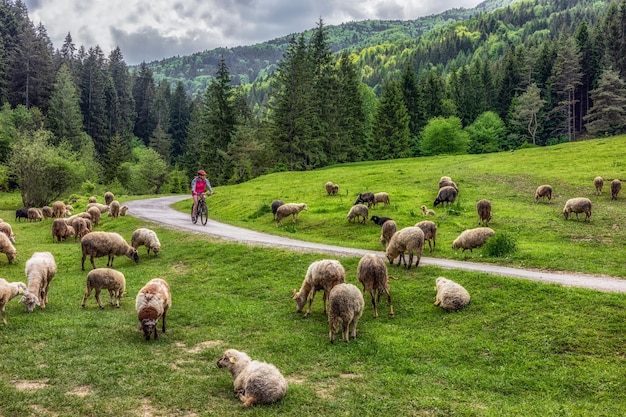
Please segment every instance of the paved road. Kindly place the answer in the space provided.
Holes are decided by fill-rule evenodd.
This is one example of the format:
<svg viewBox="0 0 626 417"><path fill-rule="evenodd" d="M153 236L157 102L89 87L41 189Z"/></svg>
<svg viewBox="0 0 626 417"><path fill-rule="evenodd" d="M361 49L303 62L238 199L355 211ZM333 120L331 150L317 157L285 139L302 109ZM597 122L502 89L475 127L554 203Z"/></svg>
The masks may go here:
<svg viewBox="0 0 626 417"><path fill-rule="evenodd" d="M360 257L367 253L372 253L382 256L384 252L327 245L302 241L253 231L217 222L209 218L206 226L191 223L189 215L173 209L169 206L179 201L191 198L187 195L178 195L151 199L130 201L124 203L129 207L128 212L132 216L178 229L207 234L227 240L253 245L279 247L308 252L329 254L336 256L349 256ZM617 292L626 293L626 279L582 274L562 273L554 273L542 271L520 269L489 264L426 257L422 257L419 265L428 265L451 269L457 269L494 274L511 277L558 284L566 286L587 288L607 292Z"/></svg>

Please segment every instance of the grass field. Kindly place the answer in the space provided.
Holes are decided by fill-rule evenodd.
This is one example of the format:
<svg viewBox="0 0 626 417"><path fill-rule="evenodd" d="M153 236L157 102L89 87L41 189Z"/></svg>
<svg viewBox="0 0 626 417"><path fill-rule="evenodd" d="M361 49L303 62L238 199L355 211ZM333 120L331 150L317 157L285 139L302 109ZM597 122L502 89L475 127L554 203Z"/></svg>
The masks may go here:
<svg viewBox="0 0 626 417"><path fill-rule="evenodd" d="M623 294L612 294L424 266L406 271L393 265L389 272L399 279L390 284L396 318L387 317L387 303L381 301L380 317L374 320L369 299L354 342L330 344L320 293L308 319L296 313L290 291L299 287L309 264L325 256L228 243L151 224L129 217L105 218L98 230L117 231L129 241L133 230L147 225L157 232L164 248L157 257L148 258L142 246L139 265L124 257L116 257L115 267L126 275L127 289L120 308L98 309L92 294L85 309L80 308L87 273L80 270L80 244L73 241L52 243L49 220L39 223L13 222L14 210L20 205L18 194L0 194L0 216L12 224L17 239L18 261L10 265L0 253L0 275L10 281L24 280L24 264L34 251L52 251L59 270L51 285L48 308L27 314L16 298L7 305L8 326L0 328L0 416L367 416L381 415L424 416L626 416L626 301ZM380 250L378 226L349 224L344 219L357 191L389 191L392 206L373 210L408 226L422 219L418 211L422 203L431 208L440 175L451 175L461 189L460 203L449 210L437 209L436 220L441 231L435 256L624 276L622 255L626 194L613 202L608 195L594 196L591 181L595 175L623 178L623 138L496 155L446 157L359 164L305 173L273 174L242 185L218 188L211 200L211 217L240 225L309 240ZM252 358L274 363L289 381L289 392L281 403L245 410L233 395L231 376L215 363L227 347L245 350ZM515 235L519 250L507 258L487 258L481 251L454 253L449 244L459 231L476 223L475 200L489 197L494 205L493 229ZM154 277L166 278L172 287L173 305L168 318L168 331L156 341L145 342L134 311L134 297L145 282ZM465 286L473 297L468 309L449 314L433 306L435 278L443 275ZM268 205L274 197L309 204L296 226L274 227ZM596 205L591 223L564 220L559 213L567 197L588 195ZM531 194L540 183L551 183L557 194L551 203L535 204ZM356 283L357 258L341 258L349 282ZM323 185L328 179L340 185L340 197L326 197ZM88 196L73 205L83 209ZM98 258L95 265L103 267L107 260ZM186 201L179 206L187 213L189 205Z"/></svg>

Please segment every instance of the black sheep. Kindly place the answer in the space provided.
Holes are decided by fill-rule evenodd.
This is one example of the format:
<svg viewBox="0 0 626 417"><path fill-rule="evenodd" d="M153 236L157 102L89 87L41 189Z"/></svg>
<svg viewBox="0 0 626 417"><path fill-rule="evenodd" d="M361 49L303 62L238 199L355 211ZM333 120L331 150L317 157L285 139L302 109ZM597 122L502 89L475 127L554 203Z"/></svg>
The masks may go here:
<svg viewBox="0 0 626 417"><path fill-rule="evenodd" d="M384 217L372 216L371 219L374 223L380 226L381 226L387 221L392 219L388 217Z"/></svg>
<svg viewBox="0 0 626 417"><path fill-rule="evenodd" d="M16 212L16 218L15 216L16 221L22 221L19 219L24 218L28 220L28 210L27 208L23 208L21 209L17 209Z"/></svg>

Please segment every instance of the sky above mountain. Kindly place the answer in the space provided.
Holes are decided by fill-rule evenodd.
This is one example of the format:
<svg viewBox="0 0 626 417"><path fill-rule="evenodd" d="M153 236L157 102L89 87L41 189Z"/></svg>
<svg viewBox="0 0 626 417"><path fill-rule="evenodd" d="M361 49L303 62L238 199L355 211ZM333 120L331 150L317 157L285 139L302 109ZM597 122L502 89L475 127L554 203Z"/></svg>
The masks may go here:
<svg viewBox="0 0 626 417"><path fill-rule="evenodd" d="M82 45L87 48L99 45L107 56L112 49L119 46L127 64L136 64L176 56L182 56L215 48L252 45L294 33L298 33L315 27L320 18L327 25L372 19L393 20L410 20L444 11L453 8L473 8L483 0L442 0L435 2L428 0L107 0L103 1L47 0L25 0L31 20L36 24L43 23L56 50L61 47L69 32L76 47Z"/></svg>

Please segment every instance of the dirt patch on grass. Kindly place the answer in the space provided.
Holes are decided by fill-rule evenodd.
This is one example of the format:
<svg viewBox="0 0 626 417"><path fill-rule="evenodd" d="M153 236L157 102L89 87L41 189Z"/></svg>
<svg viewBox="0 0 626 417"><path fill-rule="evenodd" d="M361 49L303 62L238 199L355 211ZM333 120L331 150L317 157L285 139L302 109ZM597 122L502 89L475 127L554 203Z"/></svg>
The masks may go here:
<svg viewBox="0 0 626 417"><path fill-rule="evenodd" d="M47 380L32 381L30 380L17 380L13 382L17 390L22 391L33 391L45 388L49 385Z"/></svg>
<svg viewBox="0 0 626 417"><path fill-rule="evenodd" d="M80 386L68 392L68 394L77 396L83 398L93 394L93 390L88 386Z"/></svg>
<svg viewBox="0 0 626 417"><path fill-rule="evenodd" d="M207 341L199 343L196 345L186 350L190 353L198 353L206 349L215 347L220 345L223 344L223 340L215 340L211 341Z"/></svg>
<svg viewBox="0 0 626 417"><path fill-rule="evenodd" d="M149 399L143 399L141 406L137 410L135 415L139 417L164 417L174 415L166 410L161 411L155 408L151 403ZM181 414L176 414L184 417L197 417L199 414L192 412Z"/></svg>

